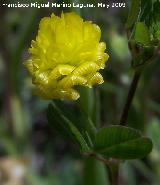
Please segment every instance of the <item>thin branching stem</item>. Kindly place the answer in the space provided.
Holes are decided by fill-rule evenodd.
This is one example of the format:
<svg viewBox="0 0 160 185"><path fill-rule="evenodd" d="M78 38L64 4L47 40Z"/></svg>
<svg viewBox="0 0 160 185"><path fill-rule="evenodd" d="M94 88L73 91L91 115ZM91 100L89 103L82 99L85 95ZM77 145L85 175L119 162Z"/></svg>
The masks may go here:
<svg viewBox="0 0 160 185"><path fill-rule="evenodd" d="M127 120L128 116L132 101L134 97L138 84L141 74L141 71L135 71L135 73L130 87L127 98L124 108L122 112L121 118L120 121L120 125L125 125L127 124Z"/></svg>

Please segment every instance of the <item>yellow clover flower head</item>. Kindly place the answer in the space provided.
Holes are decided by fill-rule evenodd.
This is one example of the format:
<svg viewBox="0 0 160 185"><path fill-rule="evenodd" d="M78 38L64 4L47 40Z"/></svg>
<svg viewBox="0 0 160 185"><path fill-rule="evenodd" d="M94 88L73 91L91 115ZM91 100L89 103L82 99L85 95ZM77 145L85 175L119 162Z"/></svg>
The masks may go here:
<svg viewBox="0 0 160 185"><path fill-rule="evenodd" d="M36 86L35 93L45 99L66 99L75 100L79 98L79 93L75 90L75 86L79 85L91 87L95 84L99 84L103 83L103 78L98 71L104 68L105 64L109 57L105 52L106 46L104 42L100 42L101 32L100 28L95 24L89 21L84 21L80 16L73 12L69 13L62 13L60 17L56 16L52 13L51 17L47 17L43 18L40 22L38 34L35 41L33 39L29 53L31 54L31 58L23 63L28 70L32 77L32 83Z"/></svg>

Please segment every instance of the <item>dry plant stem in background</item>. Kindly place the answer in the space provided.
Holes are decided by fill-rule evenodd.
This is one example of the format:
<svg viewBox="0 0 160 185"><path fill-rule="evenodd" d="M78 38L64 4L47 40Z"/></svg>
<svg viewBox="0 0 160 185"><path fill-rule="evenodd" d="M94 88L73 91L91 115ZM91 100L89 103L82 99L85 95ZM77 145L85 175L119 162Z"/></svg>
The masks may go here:
<svg viewBox="0 0 160 185"><path fill-rule="evenodd" d="M6 81L5 86L5 90L4 97L5 97L3 101L4 111L6 121L7 121L10 133L13 135L13 120L11 108L11 104L12 90L12 82L10 72L11 60L11 56L9 51L6 45L7 41L6 42L7 35L5 17L7 10L6 8L2 8L1 6L0 11L0 25L4 25L2 26L0 26L0 41L1 39L0 47L0 51L2 55L4 61L5 67L5 77Z"/></svg>

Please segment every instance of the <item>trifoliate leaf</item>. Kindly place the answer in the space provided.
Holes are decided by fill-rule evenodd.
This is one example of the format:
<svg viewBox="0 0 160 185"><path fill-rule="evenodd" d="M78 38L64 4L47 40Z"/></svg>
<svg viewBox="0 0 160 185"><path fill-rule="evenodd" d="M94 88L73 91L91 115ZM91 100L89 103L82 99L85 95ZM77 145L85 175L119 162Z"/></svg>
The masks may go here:
<svg viewBox="0 0 160 185"><path fill-rule="evenodd" d="M141 136L140 132L134 129L120 126L109 126L111 127L101 129L97 134L95 140L95 144L94 151L106 157L110 157L120 159L131 159L142 158L146 156L152 149L152 141L148 138Z"/></svg>

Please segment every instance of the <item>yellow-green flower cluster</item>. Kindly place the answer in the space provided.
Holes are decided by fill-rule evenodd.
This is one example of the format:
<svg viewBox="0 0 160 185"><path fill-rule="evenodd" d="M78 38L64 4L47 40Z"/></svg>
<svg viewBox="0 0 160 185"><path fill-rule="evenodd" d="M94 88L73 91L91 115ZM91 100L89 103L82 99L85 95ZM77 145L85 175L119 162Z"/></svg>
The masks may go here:
<svg viewBox="0 0 160 185"><path fill-rule="evenodd" d="M103 78L98 71L101 69L103 69L108 58L108 56L105 52L106 46L104 42L100 42L101 32L100 28L95 24L89 21L83 21L83 19L75 13L71 12L72 13L62 13L60 17L56 16L52 13L51 17L46 17L41 20L37 37L36 36L36 41L32 41L31 47L28 52L31 54L31 58L24 63L32 77L32 81L36 88L36 94L40 96L45 99L66 99L75 100L79 98L79 93L75 90L75 86L79 85L91 87L95 84L99 84L103 83Z"/></svg>

